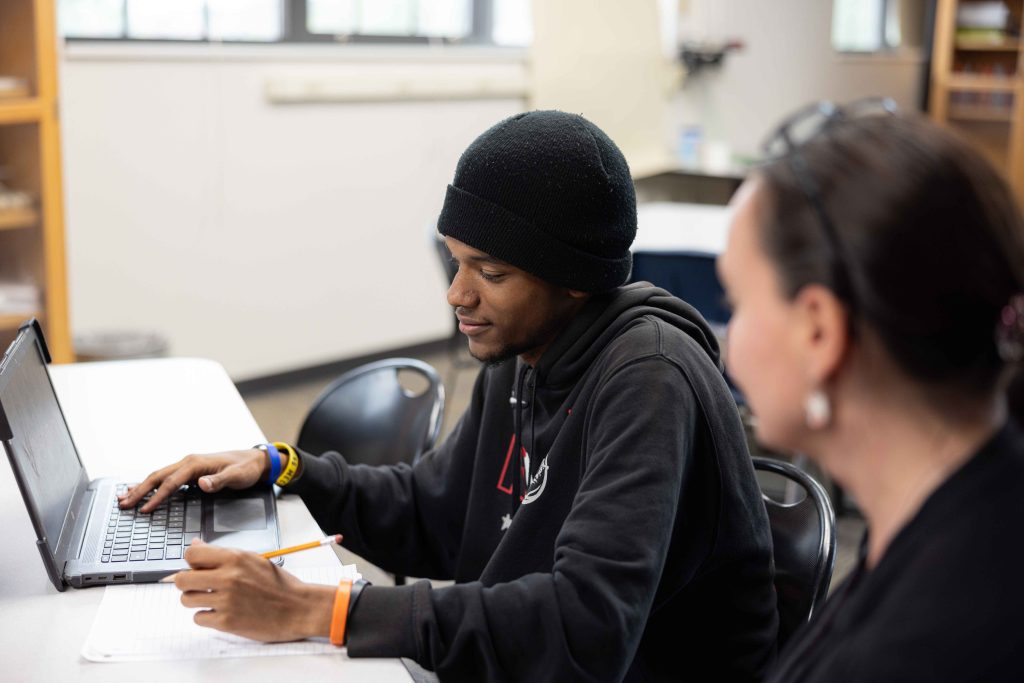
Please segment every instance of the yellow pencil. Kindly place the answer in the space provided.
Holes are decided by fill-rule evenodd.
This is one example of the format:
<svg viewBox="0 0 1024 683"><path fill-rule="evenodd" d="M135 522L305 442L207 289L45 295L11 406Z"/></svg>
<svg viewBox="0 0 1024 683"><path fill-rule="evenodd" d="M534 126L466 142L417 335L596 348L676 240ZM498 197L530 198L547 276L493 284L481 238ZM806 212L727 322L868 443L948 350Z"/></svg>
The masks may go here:
<svg viewBox="0 0 1024 683"><path fill-rule="evenodd" d="M280 549L263 553L261 553L261 556L268 559L304 550L322 546L341 543L343 537L341 534L331 535L320 540Z"/></svg>
<svg viewBox="0 0 1024 683"><path fill-rule="evenodd" d="M263 553L259 554L264 558L268 559L293 553L317 547L341 543L343 536L339 533L319 540ZM173 582L176 573L165 577L159 580L160 583L168 583Z"/></svg>

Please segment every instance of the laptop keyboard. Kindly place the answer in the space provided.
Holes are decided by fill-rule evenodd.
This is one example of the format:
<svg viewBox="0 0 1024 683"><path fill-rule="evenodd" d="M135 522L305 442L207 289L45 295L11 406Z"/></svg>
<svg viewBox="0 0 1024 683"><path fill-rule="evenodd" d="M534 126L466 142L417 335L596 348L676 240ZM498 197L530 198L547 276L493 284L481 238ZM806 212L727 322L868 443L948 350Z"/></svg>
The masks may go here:
<svg viewBox="0 0 1024 683"><path fill-rule="evenodd" d="M171 560L181 560L184 549L200 536L201 514L201 503L198 491L192 488L178 490L151 512L144 514L135 509L120 509L116 497L111 507L101 560L105 563L134 561ZM118 484L117 494L123 493L128 487L124 484ZM139 507L148 501L152 494L148 494L138 505Z"/></svg>

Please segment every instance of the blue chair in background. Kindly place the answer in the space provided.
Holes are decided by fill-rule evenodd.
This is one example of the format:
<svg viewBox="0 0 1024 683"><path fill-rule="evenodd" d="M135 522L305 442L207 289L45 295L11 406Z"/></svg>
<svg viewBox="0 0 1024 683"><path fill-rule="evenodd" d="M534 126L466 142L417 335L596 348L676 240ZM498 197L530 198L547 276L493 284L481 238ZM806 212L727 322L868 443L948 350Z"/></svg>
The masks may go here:
<svg viewBox="0 0 1024 683"><path fill-rule="evenodd" d="M689 251L660 252L636 252L633 256L632 281L647 281L666 290L694 306L712 326L724 328L731 314L724 304L724 290L718 278L715 268L715 254L705 252Z"/></svg>

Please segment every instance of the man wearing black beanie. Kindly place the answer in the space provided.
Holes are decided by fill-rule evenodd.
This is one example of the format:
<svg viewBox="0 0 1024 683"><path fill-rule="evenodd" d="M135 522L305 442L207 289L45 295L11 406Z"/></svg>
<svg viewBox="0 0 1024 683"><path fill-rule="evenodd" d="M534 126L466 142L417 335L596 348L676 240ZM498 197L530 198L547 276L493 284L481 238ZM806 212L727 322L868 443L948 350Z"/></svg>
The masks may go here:
<svg viewBox="0 0 1024 683"><path fill-rule="evenodd" d="M399 587L357 586L340 598L331 588L277 588L272 564L209 546L190 549L185 558L208 569L178 582L201 602L209 599L197 577L215 575L222 628L270 640L323 635L341 599L347 617L341 622L350 657L410 657L448 681L575 681L758 680L774 655L777 624L769 528L733 399L723 379L717 341L695 309L648 283L626 285L632 264L629 249L636 232L635 194L626 161L609 137L582 116L540 110L510 117L483 133L461 156L437 224L459 268L447 295L474 356L486 363L476 381L470 406L449 438L415 465L377 468L347 464L342 454L298 455L299 472L284 488L301 496L323 529L345 533L344 545L391 572L456 581L438 589L426 581ZM192 460L147 479L139 489L150 490L169 475L198 480L206 490L251 485L266 478L269 457L261 451L243 451ZM279 605L274 626L254 622L253 602ZM238 584L231 573L247 562L269 577Z"/></svg>

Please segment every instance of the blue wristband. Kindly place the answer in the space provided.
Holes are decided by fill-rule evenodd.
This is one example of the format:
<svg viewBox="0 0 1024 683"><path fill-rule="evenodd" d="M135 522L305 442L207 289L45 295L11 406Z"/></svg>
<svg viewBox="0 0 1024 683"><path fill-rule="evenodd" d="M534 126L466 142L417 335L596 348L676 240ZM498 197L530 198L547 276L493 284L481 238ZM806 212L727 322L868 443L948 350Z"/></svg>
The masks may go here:
<svg viewBox="0 0 1024 683"><path fill-rule="evenodd" d="M270 458L270 471L268 484L273 485L280 476L281 468L282 467L280 454L277 448L271 443L263 444Z"/></svg>

